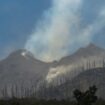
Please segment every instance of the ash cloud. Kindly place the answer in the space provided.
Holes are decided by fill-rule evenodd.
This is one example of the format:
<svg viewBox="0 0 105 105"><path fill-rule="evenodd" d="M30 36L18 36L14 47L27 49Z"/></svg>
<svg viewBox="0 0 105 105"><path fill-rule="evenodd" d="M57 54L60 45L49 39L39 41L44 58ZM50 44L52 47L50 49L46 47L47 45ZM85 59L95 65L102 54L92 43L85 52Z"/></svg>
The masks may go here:
<svg viewBox="0 0 105 105"><path fill-rule="evenodd" d="M25 48L26 49L33 53L34 57L38 59L46 62L50 62L56 60L58 60L67 55L68 55L73 52L80 47L84 46L90 43L97 32L101 30L105 25L105 8L102 8L98 14L97 18L91 23L85 26L86 27L81 27L82 22L81 11L83 4L83 0L52 0L52 6L49 10L45 11L43 15L43 19L39 20L38 24L36 26L34 30L33 28L33 32L32 34L29 38L26 43Z"/></svg>

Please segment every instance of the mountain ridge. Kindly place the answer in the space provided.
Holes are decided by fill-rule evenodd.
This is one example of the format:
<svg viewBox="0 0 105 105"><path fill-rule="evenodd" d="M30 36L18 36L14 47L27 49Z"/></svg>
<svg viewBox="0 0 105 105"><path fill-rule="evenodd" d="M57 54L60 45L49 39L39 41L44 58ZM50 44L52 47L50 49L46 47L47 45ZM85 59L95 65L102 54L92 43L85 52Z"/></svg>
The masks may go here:
<svg viewBox="0 0 105 105"><path fill-rule="evenodd" d="M100 56L101 53L101 56L105 56L105 49L103 48L101 48L92 43L91 42L88 46L80 48L74 53L71 55L64 57L59 61L59 65L66 64L65 62L69 62L67 64L71 62L71 64L73 59L74 63L78 58L79 60L79 57L85 58L86 59L90 56Z"/></svg>
<svg viewBox="0 0 105 105"><path fill-rule="evenodd" d="M0 84L1 84L0 88L6 85L6 86L11 84L12 85L17 84L17 85L21 84L27 87L32 87L28 84L31 83L33 83L30 85L38 86L39 89L39 86L43 86L40 84L44 84L46 81L47 83L46 78L48 75L52 76L51 73L53 74L55 80L58 78L62 77L63 73L62 75L63 72L65 76L68 76L64 73L71 74L67 77L73 76L73 75L70 68L72 64L74 67L78 67L82 65L81 64L83 65L84 62L87 63L87 61L92 61L93 63L95 59L97 67L100 67L100 63L99 65L97 62L101 62L101 66L102 66L103 59L105 58L105 50L101 48L94 45L95 44L91 44L86 47L82 48L81 48L78 50L73 54L69 56L67 56L63 58L59 61L56 61L47 63L39 60L33 57L33 55L29 52L23 49L21 49L12 53L5 59L1 61L0 62ZM81 68L76 70L78 71L77 75L79 73ZM74 70L73 68L72 72ZM75 74L74 78L76 76ZM74 73L76 73L75 71Z"/></svg>

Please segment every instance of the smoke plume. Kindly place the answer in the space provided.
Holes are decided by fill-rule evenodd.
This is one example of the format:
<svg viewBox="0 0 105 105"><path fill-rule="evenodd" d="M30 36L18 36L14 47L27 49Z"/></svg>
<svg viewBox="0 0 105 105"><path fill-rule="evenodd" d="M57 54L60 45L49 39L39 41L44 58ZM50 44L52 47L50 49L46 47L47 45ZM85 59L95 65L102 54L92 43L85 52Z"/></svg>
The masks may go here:
<svg viewBox="0 0 105 105"><path fill-rule="evenodd" d="M83 3L83 0L52 0L52 7L48 10L44 12L44 14L43 19L39 20L38 24L36 25L35 29L30 37L27 42L25 46L25 48L33 53L36 58L41 60L43 61L50 62L56 60L58 60L67 55L68 55L73 52L77 49L82 46L84 46L90 43L95 34L96 33L101 29L104 27L105 19L105 12L102 12L104 9L101 10L96 19L95 21L90 24L89 23L86 27L82 27L81 24L82 24L81 11Z"/></svg>
<svg viewBox="0 0 105 105"><path fill-rule="evenodd" d="M54 83L52 82L57 81L58 77L61 77L62 79L63 75L66 75L66 78L68 74L69 77L67 78L72 79L73 78L82 72L89 69L94 69L94 66L96 67L95 68L99 68L103 67L103 60L104 56L102 55L98 55L100 56L90 56L87 58L80 58L82 57L78 58L77 59L77 60L68 65L58 65L58 66L54 68L50 68L48 73L45 79L48 83ZM94 63L95 62L95 66Z"/></svg>

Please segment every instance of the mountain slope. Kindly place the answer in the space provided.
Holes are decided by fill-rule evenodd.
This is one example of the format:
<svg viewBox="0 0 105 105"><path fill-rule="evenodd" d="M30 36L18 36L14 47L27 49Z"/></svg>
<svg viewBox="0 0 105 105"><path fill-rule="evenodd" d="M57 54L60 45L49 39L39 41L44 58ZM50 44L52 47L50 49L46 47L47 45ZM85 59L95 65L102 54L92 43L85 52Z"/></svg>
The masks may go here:
<svg viewBox="0 0 105 105"><path fill-rule="evenodd" d="M83 48L78 49L75 53L69 56L63 58L59 61L59 65L66 64L67 65L71 63L77 62L83 59L89 60L91 57L94 59L98 58L96 57L101 58L105 58L105 49L99 47L91 43L92 44L90 44L87 46Z"/></svg>
<svg viewBox="0 0 105 105"><path fill-rule="evenodd" d="M89 69L103 67L103 62L105 59L105 50L93 44L90 44L86 47L78 49L75 53L69 56L63 58L58 62L55 64L55 67L51 68L48 73L47 76L47 78L46 78L48 82L52 82L57 81L57 79L61 77L62 79L62 75L65 75L67 78L68 73L69 74L68 78L72 79L74 77L80 73L81 73L84 68L85 70Z"/></svg>
<svg viewBox="0 0 105 105"><path fill-rule="evenodd" d="M34 82L45 77L46 73L47 73L50 66L50 64L42 62L32 57L32 55L28 52L27 52L24 50L19 50L13 53L4 60L0 62L0 84L2 85L6 84L4 85L14 84L18 83L21 84L25 82L28 83L30 80L30 82Z"/></svg>
<svg viewBox="0 0 105 105"><path fill-rule="evenodd" d="M69 90L72 92L71 90L77 89L77 88L81 90L82 91L84 91L90 87L90 86L95 85L97 86L98 90L97 95L100 97L105 99L105 81L104 83L105 77L105 68L96 68L98 69L94 69L88 70L84 72L83 72L70 81L69 86L68 84L68 88L72 88ZM62 84L65 86L66 84Z"/></svg>
<svg viewBox="0 0 105 105"><path fill-rule="evenodd" d="M78 89L82 91L86 91L90 86L96 85L97 89L98 87L97 95L100 99L101 98L105 99L105 80L104 82L105 78L105 68L99 68L95 69L91 69L83 72L78 75L71 80L66 80L66 82L58 86L49 86L49 88L45 88L41 90L43 90L43 94L42 95L40 91L39 93L41 94L39 96L43 98L44 98L47 97L45 98L56 99L54 98L61 99L69 99L67 98L73 99L73 91L76 89Z"/></svg>
<svg viewBox="0 0 105 105"><path fill-rule="evenodd" d="M84 48L80 48L78 51L71 55L63 58L59 61L58 62L46 63L35 59L31 53L25 50L19 50L11 54L5 59L1 61L0 62L0 89L5 86L14 85L24 85L24 87L31 87L33 84L36 88L37 85L39 89L39 85L43 87L43 84L51 85L51 87L53 82L54 82L54 86L58 87L58 86L62 84L62 85L61 88L59 87L61 89L60 93L58 89L59 88L56 88L58 93L56 94L61 94L61 92L63 88L62 87L65 87L65 84L63 83L67 83L67 80L62 80L62 78L67 78L65 79L72 80L73 80L75 84L73 85L69 80L70 89L71 90L75 88L75 87L79 87L79 81L81 81L81 83L88 79L90 76L91 75L87 75L88 69L92 69L91 70L95 67L96 68L102 67L103 65L103 61L105 57L105 50L101 48L94 45L95 44L91 44ZM86 75L84 74L87 78L81 79L78 78L76 83L76 77L84 71L82 70L86 70ZM103 80L100 80L100 83L103 82ZM62 93L65 97L65 93L62 92ZM94 77L94 73L92 73L93 78ZM50 81L52 83L49 83L49 79ZM96 71L98 74L97 70L97 68ZM89 82L92 84L94 83ZM82 64L82 68L81 66ZM57 83L59 84L56 84ZM87 87L87 84L86 85ZM55 97L55 94L54 95Z"/></svg>

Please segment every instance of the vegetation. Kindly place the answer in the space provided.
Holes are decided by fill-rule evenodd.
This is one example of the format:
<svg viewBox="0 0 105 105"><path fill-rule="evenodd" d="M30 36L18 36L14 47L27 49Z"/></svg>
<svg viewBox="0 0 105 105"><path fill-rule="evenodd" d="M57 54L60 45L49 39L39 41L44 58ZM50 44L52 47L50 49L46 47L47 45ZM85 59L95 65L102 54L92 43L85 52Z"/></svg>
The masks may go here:
<svg viewBox="0 0 105 105"><path fill-rule="evenodd" d="M80 90L76 89L74 92L74 97L76 98L77 102L78 105L91 105L97 101L97 96L95 95L97 90L96 86L93 86L89 88L90 89L85 92L81 92Z"/></svg>
<svg viewBox="0 0 105 105"><path fill-rule="evenodd" d="M5 100L0 100L0 105L76 105L78 104L74 101L60 100L61 101L55 100L37 100L32 98L28 99L30 98L18 99L17 99L13 98L15 99ZM98 100L97 101L95 104L92 105L105 105L105 101L101 99L100 99ZM84 105L86 105L85 103Z"/></svg>
<svg viewBox="0 0 105 105"><path fill-rule="evenodd" d="M76 102L75 100L73 101L68 100L70 99L66 100L55 100L57 99L49 100L40 100L33 98L22 98L18 99L20 98L15 98L3 100L0 100L0 105L105 105L105 101L101 99L98 99L97 101L97 96L95 95L97 90L96 86L94 86L90 87L87 91L84 92L80 92L82 91L76 89L73 93L74 93L74 98L75 96ZM93 104L94 103L96 104Z"/></svg>
<svg viewBox="0 0 105 105"><path fill-rule="evenodd" d="M68 97L68 99L65 98L65 100L59 100L55 99L45 100L44 99L40 100L35 98L37 96L35 87L34 86L30 88L24 88L23 86L15 85L10 87L6 86L1 90L0 95L1 95L3 99L0 100L0 105L105 105L105 101L101 99L98 99L96 95L97 90L96 86L94 86L90 87L87 91L83 92L79 91L81 90L76 89L73 91L74 95L74 98L77 100L71 101L70 102L70 98L68 94L71 94L68 91L69 86L65 86L65 88L68 88L64 90L67 90L67 94L63 95L66 97ZM58 94L62 92L63 91L59 91L59 92L55 90L53 86L48 89L47 85L45 88L43 85L41 90L43 94L42 96L45 98L51 96L51 97L55 96L55 94L60 95ZM58 79L57 83L59 84L65 81L69 81L67 77L67 80L66 77L63 76L62 78ZM97 68L95 67L96 63L94 62L91 66L90 62L88 63L87 64L86 70L88 67L88 69L93 68ZM85 67L81 65L80 70L85 71ZM105 68L105 63L103 59L102 68ZM10 92L10 97L8 91L8 89ZM53 94L49 94L52 92ZM11 97L13 98L10 98Z"/></svg>

